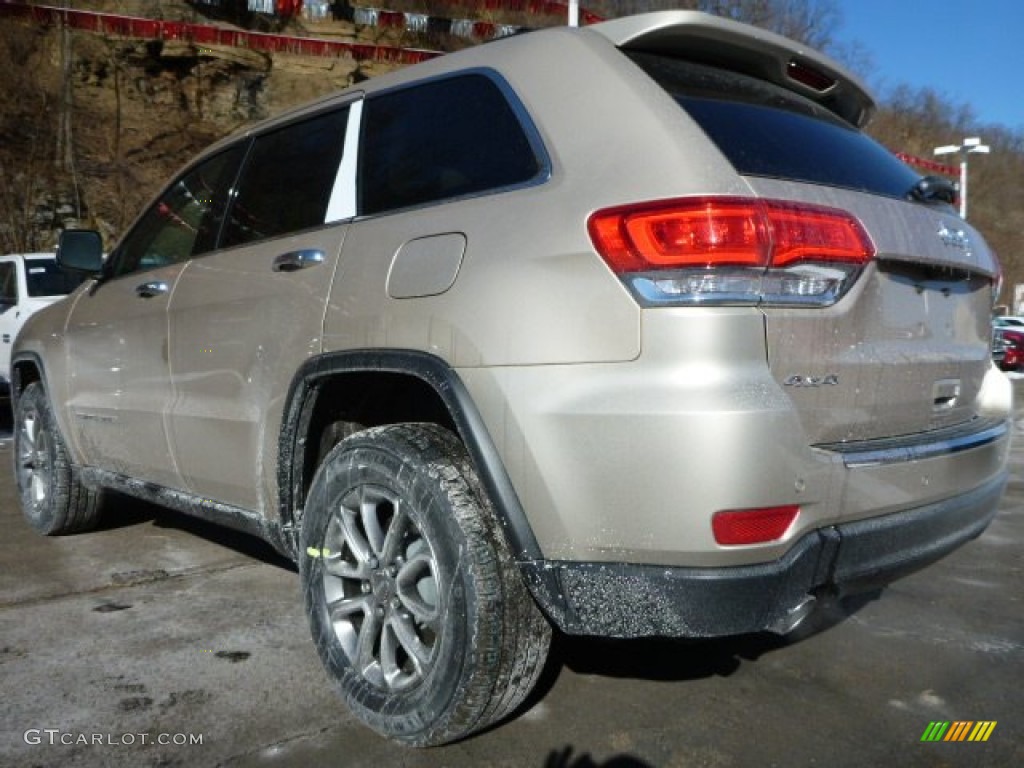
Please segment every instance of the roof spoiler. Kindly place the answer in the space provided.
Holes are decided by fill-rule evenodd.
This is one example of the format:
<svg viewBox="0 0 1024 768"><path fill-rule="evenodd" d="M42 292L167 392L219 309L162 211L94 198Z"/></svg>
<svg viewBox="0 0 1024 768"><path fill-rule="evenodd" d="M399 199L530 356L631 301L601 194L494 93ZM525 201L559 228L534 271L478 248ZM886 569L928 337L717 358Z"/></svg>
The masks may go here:
<svg viewBox="0 0 1024 768"><path fill-rule="evenodd" d="M780 35L749 25L697 11L666 11L621 18L587 27L604 36L619 48L674 56L735 71L768 81L812 99L852 125L863 128L875 111L875 102L859 79L826 56Z"/></svg>

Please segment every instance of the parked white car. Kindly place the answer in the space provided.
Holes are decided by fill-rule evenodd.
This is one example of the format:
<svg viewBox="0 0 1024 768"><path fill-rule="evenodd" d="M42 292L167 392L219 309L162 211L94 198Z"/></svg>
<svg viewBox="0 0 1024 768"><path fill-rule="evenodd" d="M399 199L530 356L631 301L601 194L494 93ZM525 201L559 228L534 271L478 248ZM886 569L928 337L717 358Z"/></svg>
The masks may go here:
<svg viewBox="0 0 1024 768"><path fill-rule="evenodd" d="M41 309L61 299L81 283L84 276L80 273L70 273L58 267L54 253L29 253L25 254L9 254L0 256L0 396L6 396L9 390L11 349L18 332L30 316Z"/></svg>

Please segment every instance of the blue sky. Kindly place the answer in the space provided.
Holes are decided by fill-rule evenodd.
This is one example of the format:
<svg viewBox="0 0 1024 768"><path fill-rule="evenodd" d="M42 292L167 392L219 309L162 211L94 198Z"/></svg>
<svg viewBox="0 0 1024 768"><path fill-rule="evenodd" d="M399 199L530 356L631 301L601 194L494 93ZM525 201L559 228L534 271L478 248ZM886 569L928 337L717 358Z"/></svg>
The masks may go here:
<svg viewBox="0 0 1024 768"><path fill-rule="evenodd" d="M979 123L996 123L1024 133L1024 0L837 0L843 16L836 33L842 43L858 42L871 59L873 72L859 72L877 96L883 96L886 89L904 83L914 87L929 87L955 103L970 105Z"/></svg>

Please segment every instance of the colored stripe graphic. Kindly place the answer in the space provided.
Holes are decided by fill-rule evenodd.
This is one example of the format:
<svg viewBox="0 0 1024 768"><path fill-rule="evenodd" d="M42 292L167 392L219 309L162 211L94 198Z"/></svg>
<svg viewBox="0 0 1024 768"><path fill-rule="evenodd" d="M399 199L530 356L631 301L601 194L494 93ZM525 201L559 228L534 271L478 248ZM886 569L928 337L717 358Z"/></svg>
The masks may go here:
<svg viewBox="0 0 1024 768"><path fill-rule="evenodd" d="M997 721L931 721L920 738L920 742L961 742L965 741L983 742L988 740L997 725Z"/></svg>
<svg viewBox="0 0 1024 768"><path fill-rule="evenodd" d="M979 741L983 742L988 740L998 721L981 721L978 722L968 738L969 741Z"/></svg>
<svg viewBox="0 0 1024 768"><path fill-rule="evenodd" d="M963 741L966 737L973 722L971 721L957 721L952 723L952 725L944 740L945 741Z"/></svg>

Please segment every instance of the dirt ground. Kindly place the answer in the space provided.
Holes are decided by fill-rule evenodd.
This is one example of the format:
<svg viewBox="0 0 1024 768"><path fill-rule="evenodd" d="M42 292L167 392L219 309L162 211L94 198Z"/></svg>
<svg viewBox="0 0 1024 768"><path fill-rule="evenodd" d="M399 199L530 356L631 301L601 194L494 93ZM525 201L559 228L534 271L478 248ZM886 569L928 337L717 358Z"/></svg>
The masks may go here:
<svg viewBox="0 0 1024 768"><path fill-rule="evenodd" d="M238 766L408 766L577 768L863 766L1016 768L1024 763L1024 565L1024 446L1014 451L1012 480L998 517L982 537L935 565L865 599L832 609L833 625L799 641L756 636L706 642L558 640L545 677L525 711L510 721L456 745L417 752L393 745L361 727L334 696L317 660L302 609L296 572L258 541L126 499L113 505L100 531L71 537L43 538L21 519L9 468L0 478L0 766ZM937 721L995 721L985 743L921 742L925 729ZM0 466L12 465L9 425L0 425Z"/></svg>

